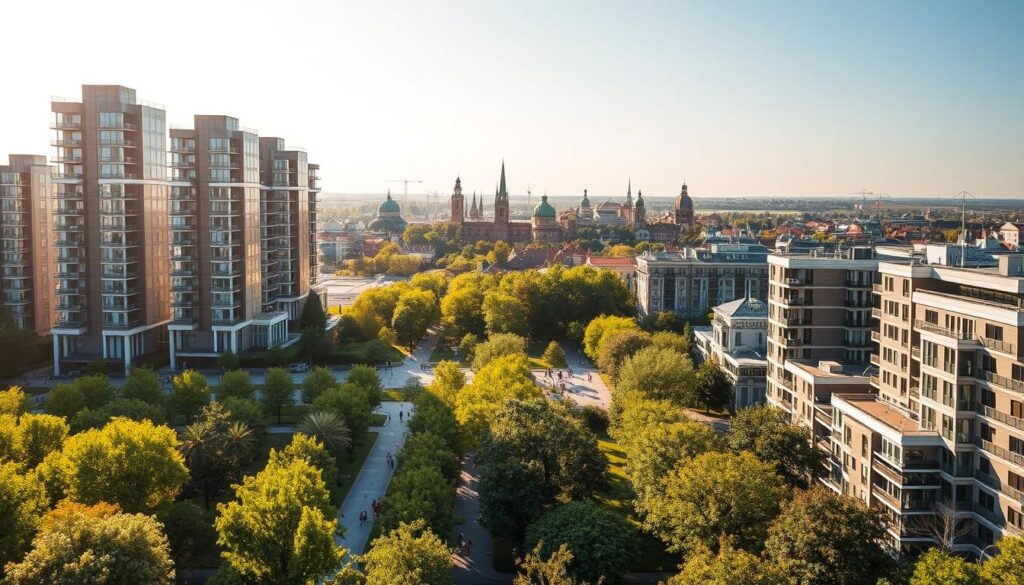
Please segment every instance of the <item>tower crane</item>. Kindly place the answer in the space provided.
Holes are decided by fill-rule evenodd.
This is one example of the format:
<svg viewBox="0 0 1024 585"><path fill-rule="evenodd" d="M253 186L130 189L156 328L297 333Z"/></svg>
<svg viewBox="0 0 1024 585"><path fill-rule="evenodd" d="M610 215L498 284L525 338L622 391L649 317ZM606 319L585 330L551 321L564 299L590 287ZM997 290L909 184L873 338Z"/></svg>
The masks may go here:
<svg viewBox="0 0 1024 585"><path fill-rule="evenodd" d="M392 183L403 183L403 196L402 203L403 207L407 205L408 187L409 183L418 183L422 184L424 182L421 180L405 178L398 179L388 180L385 182Z"/></svg>

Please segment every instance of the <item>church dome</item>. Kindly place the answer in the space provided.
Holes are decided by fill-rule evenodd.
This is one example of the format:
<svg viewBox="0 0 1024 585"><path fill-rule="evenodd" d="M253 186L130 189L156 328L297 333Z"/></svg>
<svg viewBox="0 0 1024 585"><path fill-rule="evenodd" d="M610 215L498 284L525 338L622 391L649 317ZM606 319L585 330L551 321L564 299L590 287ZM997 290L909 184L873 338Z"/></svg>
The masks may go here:
<svg viewBox="0 0 1024 585"><path fill-rule="evenodd" d="M645 205L644 201L642 197L642 191L638 191L638 193L637 198L635 203L635 207L640 208L644 207Z"/></svg>
<svg viewBox="0 0 1024 585"><path fill-rule="evenodd" d="M677 197L675 201L675 207L682 209L693 209L693 202L688 193L688 189L685 183L682 186L680 194Z"/></svg>
<svg viewBox="0 0 1024 585"><path fill-rule="evenodd" d="M390 192L389 192L386 200L379 205L378 209L378 213L400 213L400 207L398 203L392 199Z"/></svg>
<svg viewBox="0 0 1024 585"><path fill-rule="evenodd" d="M548 196L544 195L540 204L535 207L532 214L533 217L544 218L556 218L556 209L547 202Z"/></svg>
<svg viewBox="0 0 1024 585"><path fill-rule="evenodd" d="M588 196L587 191L585 188L583 199L581 200L580 207L583 208L590 208L590 202Z"/></svg>

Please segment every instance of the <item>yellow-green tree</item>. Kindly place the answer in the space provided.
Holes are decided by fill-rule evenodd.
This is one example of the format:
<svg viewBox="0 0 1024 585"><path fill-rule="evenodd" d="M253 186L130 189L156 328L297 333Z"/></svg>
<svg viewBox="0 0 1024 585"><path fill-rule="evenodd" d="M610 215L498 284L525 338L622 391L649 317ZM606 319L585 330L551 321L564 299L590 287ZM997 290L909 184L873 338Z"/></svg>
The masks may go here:
<svg viewBox="0 0 1024 585"><path fill-rule="evenodd" d="M431 532L422 520L412 523L403 523L397 528L373 541L370 550L361 558L366 570L366 585L396 585L403 584L434 585L448 585L453 582L450 572L452 562L451 551L440 538Z"/></svg>
<svg viewBox="0 0 1024 585"><path fill-rule="evenodd" d="M602 315L592 320L587 326L584 335L584 351L595 363L600 355L601 344L607 339L611 338L616 332L639 328L635 320L629 317L622 317L611 315Z"/></svg>
<svg viewBox="0 0 1024 585"><path fill-rule="evenodd" d="M142 512L154 510L173 501L189 476L179 451L177 435L173 429L163 426L157 426L148 421L133 421L122 418L115 418L101 429L94 429L68 437L59 456L56 467L69 498L87 504L105 502L117 504L127 512Z"/></svg>
<svg viewBox="0 0 1024 585"><path fill-rule="evenodd" d="M523 400L541 396L540 389L535 385L525 355L514 354L496 358L477 372L471 383L464 387L457 395L455 413L460 426L460 430L471 444L479 438L506 400L513 399Z"/></svg>
<svg viewBox="0 0 1024 585"><path fill-rule="evenodd" d="M43 485L34 474L23 474L16 463L0 461L0 528L0 575L4 574L2 568L6 563L18 561L30 547L31 540L37 530L48 503Z"/></svg>
<svg viewBox="0 0 1024 585"><path fill-rule="evenodd" d="M339 528L326 486L319 470L305 460L298 458L285 462L274 462L273 457L264 470L255 476L247 476L236 489L236 500L218 506L219 515L215 523L224 557L234 570L247 582L303 585L318 582L338 569L345 550L335 546L334 537Z"/></svg>
<svg viewBox="0 0 1024 585"><path fill-rule="evenodd" d="M787 582L772 565L759 557L748 552L736 549L726 542L721 545L717 554L713 553L709 548L702 546L689 555L685 564L680 567L680 573L668 579L667 585L778 585Z"/></svg>

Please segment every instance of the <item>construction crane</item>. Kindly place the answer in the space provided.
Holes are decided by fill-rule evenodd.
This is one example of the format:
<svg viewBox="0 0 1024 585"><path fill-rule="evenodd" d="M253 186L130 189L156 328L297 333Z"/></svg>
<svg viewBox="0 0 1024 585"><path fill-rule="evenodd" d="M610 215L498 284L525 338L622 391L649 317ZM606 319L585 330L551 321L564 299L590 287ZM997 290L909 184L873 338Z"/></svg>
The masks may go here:
<svg viewBox="0 0 1024 585"><path fill-rule="evenodd" d="M418 183L422 184L424 182L422 180L403 178L401 179L388 180L385 182L392 183L403 183L403 194L402 203L403 207L407 205L408 187L408 183Z"/></svg>

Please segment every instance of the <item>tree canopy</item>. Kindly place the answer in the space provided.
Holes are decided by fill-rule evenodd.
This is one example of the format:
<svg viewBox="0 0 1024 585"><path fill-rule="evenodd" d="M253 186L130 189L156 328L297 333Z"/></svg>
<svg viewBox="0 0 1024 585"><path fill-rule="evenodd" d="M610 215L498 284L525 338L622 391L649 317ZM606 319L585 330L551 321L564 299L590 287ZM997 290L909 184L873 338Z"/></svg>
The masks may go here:
<svg viewBox="0 0 1024 585"><path fill-rule="evenodd" d="M560 505L547 512L528 528L526 536L526 549L532 549L539 546L541 557L549 557L563 544L573 553L573 559L568 568L570 575L586 582L596 582L603 577L609 580L617 580L625 571L636 549L633 532L626 520L590 501L580 501Z"/></svg>
<svg viewBox="0 0 1024 585"><path fill-rule="evenodd" d="M787 482L796 487L805 488L809 486L812 478L818 476L823 468L823 455L810 443L807 432L800 427L786 422L784 413L768 405L761 405L740 410L732 420L728 437L729 446L735 451L749 451L763 461L771 463L775 466L776 470Z"/></svg>
<svg viewBox="0 0 1024 585"><path fill-rule="evenodd" d="M453 581L449 571L452 563L450 550L440 538L428 529L425 522L418 521L411 523L404 523L382 536L374 540L369 551L360 558L366 569L366 585L395 585L399 584L450 585Z"/></svg>

